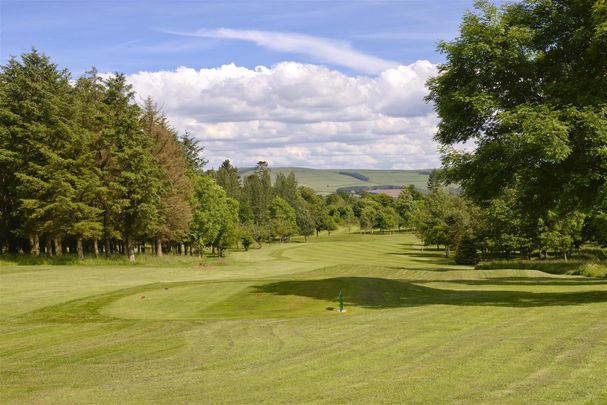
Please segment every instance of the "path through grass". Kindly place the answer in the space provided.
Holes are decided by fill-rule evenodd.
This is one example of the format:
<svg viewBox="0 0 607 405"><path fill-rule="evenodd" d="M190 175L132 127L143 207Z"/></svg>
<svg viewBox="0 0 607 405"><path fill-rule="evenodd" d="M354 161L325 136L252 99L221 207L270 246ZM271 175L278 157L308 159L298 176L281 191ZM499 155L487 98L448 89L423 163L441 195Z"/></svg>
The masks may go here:
<svg viewBox="0 0 607 405"><path fill-rule="evenodd" d="M0 378L2 403L414 403L479 403L488 404L565 403L607 403L607 280L552 275L532 270L478 270L448 264L439 252L420 251L411 235L341 235L310 239L310 243L279 244L246 253L232 253L225 263L202 265L196 260L175 265L137 266L0 266ZM336 313L338 290L345 292L347 313Z"/></svg>

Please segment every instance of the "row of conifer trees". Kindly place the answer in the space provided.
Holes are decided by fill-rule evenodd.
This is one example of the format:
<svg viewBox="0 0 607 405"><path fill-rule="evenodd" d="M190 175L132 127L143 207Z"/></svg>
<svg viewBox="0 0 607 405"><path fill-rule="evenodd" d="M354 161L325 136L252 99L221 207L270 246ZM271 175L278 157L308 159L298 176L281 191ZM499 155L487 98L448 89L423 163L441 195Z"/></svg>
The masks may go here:
<svg viewBox="0 0 607 405"><path fill-rule="evenodd" d="M101 76L94 69L73 81L68 70L61 70L44 55L34 50L19 59L13 57L0 71L0 250L4 252L59 255L67 251L82 257L87 250L95 254L127 253L132 260L136 249L151 243L160 255L164 241L182 241L188 231L196 206L192 199L205 162L200 154L201 148L194 139L186 134L180 138L151 99L138 100L124 75Z"/></svg>

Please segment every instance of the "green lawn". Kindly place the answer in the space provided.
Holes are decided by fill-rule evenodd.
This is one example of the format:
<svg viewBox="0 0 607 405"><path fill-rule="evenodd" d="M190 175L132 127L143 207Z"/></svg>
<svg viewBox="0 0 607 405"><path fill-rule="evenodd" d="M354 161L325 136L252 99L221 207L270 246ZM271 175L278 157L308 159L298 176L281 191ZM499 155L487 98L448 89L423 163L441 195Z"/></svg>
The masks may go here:
<svg viewBox="0 0 607 405"><path fill-rule="evenodd" d="M478 270L448 264L440 252L421 251L412 235L353 235L341 234L311 238L309 243L277 244L249 252L233 252L225 261L165 260L158 265L0 266L0 403L44 404L107 403L359 403L498 404L607 403L607 280L552 275L533 270ZM347 313L336 313L338 291L344 291Z"/></svg>

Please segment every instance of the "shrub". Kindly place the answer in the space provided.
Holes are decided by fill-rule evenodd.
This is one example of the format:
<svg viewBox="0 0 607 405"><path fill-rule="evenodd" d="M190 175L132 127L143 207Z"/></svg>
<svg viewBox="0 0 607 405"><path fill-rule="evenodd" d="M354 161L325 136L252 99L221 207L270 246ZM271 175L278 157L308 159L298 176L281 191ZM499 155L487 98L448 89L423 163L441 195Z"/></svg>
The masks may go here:
<svg viewBox="0 0 607 405"><path fill-rule="evenodd" d="M466 235L461 238L461 239L457 247L455 257L455 261L457 264L468 265L476 265L479 261L479 259L474 241L470 236Z"/></svg>
<svg viewBox="0 0 607 405"><path fill-rule="evenodd" d="M243 234L241 238L242 244L246 252L247 251L248 251L250 247L253 243L254 241L252 235L248 234Z"/></svg>

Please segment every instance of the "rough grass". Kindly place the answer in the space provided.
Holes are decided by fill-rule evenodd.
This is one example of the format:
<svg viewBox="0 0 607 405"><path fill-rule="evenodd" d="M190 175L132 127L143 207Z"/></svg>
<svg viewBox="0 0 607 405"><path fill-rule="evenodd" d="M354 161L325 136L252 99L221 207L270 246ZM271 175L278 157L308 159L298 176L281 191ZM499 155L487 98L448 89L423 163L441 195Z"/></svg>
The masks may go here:
<svg viewBox="0 0 607 405"><path fill-rule="evenodd" d="M571 260L567 261L559 260L503 260L497 261L483 262L477 265L475 269L531 269L553 274L557 274L580 275L590 277L607 277L607 262L594 262L586 260Z"/></svg>
<svg viewBox="0 0 607 405"><path fill-rule="evenodd" d="M117 254L107 257L101 255L97 257L90 255L85 256L83 260L78 259L77 255L73 254L64 254L61 256L47 256L43 254L37 257L26 255L0 255L0 269L9 266L36 266L43 265L60 266L64 265L95 266L121 265L132 266L170 266L193 265L203 263L212 263L216 264L218 261L217 257L211 256L177 256L167 255L159 257L150 253L146 254L137 254L135 263L130 262L125 254Z"/></svg>
<svg viewBox="0 0 607 405"><path fill-rule="evenodd" d="M552 274L526 269L475 270L470 267L449 265L440 252L419 250L412 235L337 235L310 239L309 243L278 244L245 253L232 253L225 263L180 262L151 265L73 265L3 266L0 270L0 402L4 404L129 403L438 403L494 404L561 403L598 404L607 402L606 366L607 350L607 280ZM344 292L347 313L336 313L338 291Z"/></svg>
<svg viewBox="0 0 607 405"><path fill-rule="evenodd" d="M585 263L578 268L568 272L568 274L579 275L590 277L594 277L607 278L607 263Z"/></svg>

